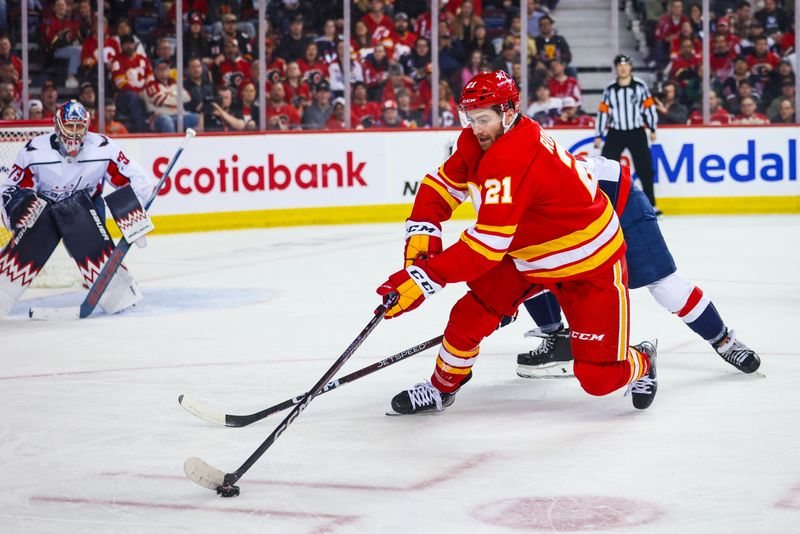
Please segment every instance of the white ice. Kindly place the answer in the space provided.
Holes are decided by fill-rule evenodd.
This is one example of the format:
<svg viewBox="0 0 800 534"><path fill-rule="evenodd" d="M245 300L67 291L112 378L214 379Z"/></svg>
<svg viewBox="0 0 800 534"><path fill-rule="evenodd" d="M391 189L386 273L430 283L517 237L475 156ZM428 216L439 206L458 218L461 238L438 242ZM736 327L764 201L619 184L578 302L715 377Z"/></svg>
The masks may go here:
<svg viewBox="0 0 800 534"><path fill-rule="evenodd" d="M137 309L117 316L58 323L27 320L27 306L78 304L82 291L32 290L0 326L0 473L0 533L256 532L261 533L494 533L568 531L675 533L800 533L800 281L800 216L740 216L736 217L668 217L661 225L681 271L703 289L741 339L761 353L763 375L742 375L678 320L657 306L645 289L632 292L632 339L659 338L659 392L651 409L637 412L621 391L599 399L584 393L574 379L528 380L515 376L515 357L536 344L522 335L532 324L524 318L485 341L472 381L444 414L414 417L385 417L392 395L431 375L435 353L433 349L317 398L240 481L242 495L226 500L184 478L184 459L194 455L227 472L237 469L281 421L281 414L243 429L215 427L187 413L176 403L179 393L230 413L252 413L299 394L316 382L370 319L378 302L374 289L401 265L403 224L287 228L153 237L147 250L132 249L128 262L146 297ZM441 333L451 306L466 291L462 284L447 287L412 314L381 323L341 372L347 373ZM446 236L454 241L465 222L446 225Z"/></svg>

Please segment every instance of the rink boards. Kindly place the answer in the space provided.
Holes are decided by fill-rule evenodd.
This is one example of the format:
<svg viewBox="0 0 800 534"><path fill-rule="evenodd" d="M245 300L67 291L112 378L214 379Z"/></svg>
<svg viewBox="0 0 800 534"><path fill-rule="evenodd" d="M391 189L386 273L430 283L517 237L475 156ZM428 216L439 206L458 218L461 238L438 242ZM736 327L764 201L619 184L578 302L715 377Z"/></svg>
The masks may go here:
<svg viewBox="0 0 800 534"><path fill-rule="evenodd" d="M173 232L252 227L399 221L407 217L419 184L426 173L434 173L448 155L459 132L455 130L406 130L402 131L322 132L214 135L199 135L186 149L152 210L158 232ZM798 182L798 126L663 128L651 147L656 171L656 193L660 207L668 214L800 213L800 186ZM131 136L118 140L125 150L149 172L160 177L181 138L177 137ZM553 129L551 135L572 153L595 154L591 130ZM474 217L470 206L461 206L455 217Z"/></svg>

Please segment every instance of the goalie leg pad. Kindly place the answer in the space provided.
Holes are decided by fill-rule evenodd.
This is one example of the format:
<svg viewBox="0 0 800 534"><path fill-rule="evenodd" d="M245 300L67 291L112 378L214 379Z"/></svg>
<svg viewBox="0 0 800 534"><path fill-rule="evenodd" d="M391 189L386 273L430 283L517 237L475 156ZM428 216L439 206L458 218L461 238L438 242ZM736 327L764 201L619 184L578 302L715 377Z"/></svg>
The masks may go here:
<svg viewBox="0 0 800 534"><path fill-rule="evenodd" d="M32 227L19 229L15 231L12 238L0 254L0 317L6 316L16 302L39 273L52 254L59 242L61 237L51 212L52 208L48 205L44 209Z"/></svg>
<svg viewBox="0 0 800 534"><path fill-rule="evenodd" d="M75 261L86 283L91 286L113 250L114 244L106 228L103 218L92 200L86 192L81 192L53 205L53 218L64 241L64 244L70 255Z"/></svg>
<svg viewBox="0 0 800 534"><path fill-rule="evenodd" d="M99 207L85 191L53 205L54 219L63 237L65 246L75 261L85 281L91 286L94 282L113 251L114 244L106 228L102 214L102 199L98 199ZM142 297L132 277L123 264L113 278L99 303L100 307L108 314L117 313L137 303Z"/></svg>
<svg viewBox="0 0 800 534"><path fill-rule="evenodd" d="M108 287L99 301L99 305L106 314L115 314L135 305L143 298L134 279L125 268L120 268L115 274Z"/></svg>

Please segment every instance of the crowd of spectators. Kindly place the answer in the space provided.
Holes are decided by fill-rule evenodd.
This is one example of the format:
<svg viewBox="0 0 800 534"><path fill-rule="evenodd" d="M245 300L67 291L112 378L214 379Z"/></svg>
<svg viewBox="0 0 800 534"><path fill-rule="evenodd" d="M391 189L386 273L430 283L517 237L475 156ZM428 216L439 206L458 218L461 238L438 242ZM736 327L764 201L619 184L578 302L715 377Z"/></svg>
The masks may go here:
<svg viewBox="0 0 800 534"><path fill-rule="evenodd" d="M235 131L258 129L260 90L265 93L267 129L344 129L343 0L272 0L267 3L266 39L257 43L258 11L253 0L183 0L183 80L177 81L175 4L164 0L107 1L102 53L98 53L98 18L91 0L29 0L35 64L27 107L30 118L49 118L66 98L77 98L91 110L94 129L101 111L109 133L177 131L179 94L184 104L184 126L204 131ZM438 126L458 125L456 103L463 83L478 72L502 69L520 83L522 75L520 47L527 46L530 107L525 111L544 125L594 126L594 119L582 108L582 91L567 40L557 32L552 13L559 0L528 0L527 35L523 36L518 0L451 0L443 2L438 23L439 49ZM411 128L432 126L431 14L428 0L355 0L351 8L351 127ZM794 72L788 60L793 52L793 18L772 0L764 0L764 7L754 11L748 2L713 1L712 120L717 123L794 122ZM648 22L649 64L661 74L656 88L658 112L662 123L700 123L702 28L699 7L676 0L635 0L638 10ZM13 43L19 43L19 29L8 22L19 19L10 0L6 17L0 16L0 86L0 120L21 119L22 68ZM97 103L98 61L105 63L105 102ZM264 53L266 72L259 73L258 56Z"/></svg>
<svg viewBox="0 0 800 534"><path fill-rule="evenodd" d="M793 14L784 9L777 0L750 1L746 0L712 0L710 18L710 68L711 90L707 97L710 103L712 124L745 124L796 123L795 102L795 28ZM697 3L686 3L681 0L638 0L637 5L645 21L645 36L649 52L648 65L656 70L658 81L654 90L660 124L702 124L703 31L701 6Z"/></svg>

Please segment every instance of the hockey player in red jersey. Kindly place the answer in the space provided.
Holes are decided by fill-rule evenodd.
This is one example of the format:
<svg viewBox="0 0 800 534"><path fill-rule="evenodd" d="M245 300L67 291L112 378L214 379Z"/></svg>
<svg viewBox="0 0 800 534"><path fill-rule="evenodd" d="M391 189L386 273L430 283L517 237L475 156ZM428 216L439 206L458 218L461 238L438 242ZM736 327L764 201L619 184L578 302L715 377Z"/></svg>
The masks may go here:
<svg viewBox="0 0 800 534"><path fill-rule="evenodd" d="M0 253L0 318L8 314L19 297L24 293L62 239L67 250L78 266L86 284L92 285L115 246L105 226L103 187L107 181L117 190L105 198L125 238L133 241L131 230L141 236L153 227L142 206L152 191L155 182L108 137L88 131L89 113L79 101L71 100L61 106L56 113L55 132L36 136L21 149L9 173L0 177L0 212L5 226L14 232L11 240ZM100 307L107 313L116 313L132 306L142 298L132 277L123 266L114 276L99 302ZM143 247L143 237L137 237L136 242ZM124 213L114 206L123 206Z"/></svg>
<svg viewBox="0 0 800 534"><path fill-rule="evenodd" d="M405 415L442 409L453 402L455 393L470 378L481 341L498 327L504 315L512 315L525 299L546 288L557 295L573 328L572 349L575 359L574 372L584 390L593 395L605 395L628 385L636 408L645 409L652 403L657 389L654 344L647 342L629 348L629 305L624 241L617 217L606 196L599 191L597 180L533 121L519 114L519 92L513 80L502 71L477 74L463 88L459 110L465 129L461 132L454 153L435 173L424 177L406 227L406 268L391 275L376 291L386 299L394 291L400 296L385 314L388 319L412 310L448 283L466 281L470 290L452 309L431 380L416 385L392 398L393 412ZM441 224L469 196L477 213L477 222L465 231L457 243L441 251Z"/></svg>

